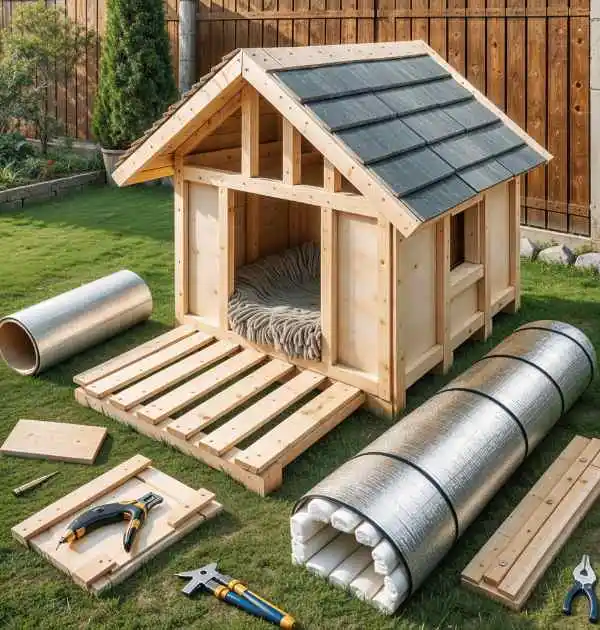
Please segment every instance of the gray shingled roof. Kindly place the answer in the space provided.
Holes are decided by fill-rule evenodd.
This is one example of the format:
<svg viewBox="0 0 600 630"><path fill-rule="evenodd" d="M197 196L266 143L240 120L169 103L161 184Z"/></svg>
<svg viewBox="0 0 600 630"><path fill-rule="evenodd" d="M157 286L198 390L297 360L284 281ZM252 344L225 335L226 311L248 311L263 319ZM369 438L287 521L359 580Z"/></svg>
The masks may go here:
<svg viewBox="0 0 600 630"><path fill-rule="evenodd" d="M273 72L323 123L339 139L395 193L423 221L443 213L489 187L523 173L545 162L545 158L528 145L495 114L456 81L447 70L428 55L381 60L352 62Z"/></svg>

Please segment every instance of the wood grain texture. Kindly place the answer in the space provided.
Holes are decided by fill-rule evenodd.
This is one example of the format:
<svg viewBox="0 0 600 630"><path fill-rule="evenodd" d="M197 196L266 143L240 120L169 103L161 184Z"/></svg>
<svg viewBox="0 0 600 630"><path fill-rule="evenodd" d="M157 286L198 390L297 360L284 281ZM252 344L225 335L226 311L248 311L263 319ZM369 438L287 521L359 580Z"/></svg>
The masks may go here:
<svg viewBox="0 0 600 630"><path fill-rule="evenodd" d="M101 427L57 422L21 419L15 426L0 448L1 453L20 457L63 461L87 464L93 464L107 434L107 428Z"/></svg>

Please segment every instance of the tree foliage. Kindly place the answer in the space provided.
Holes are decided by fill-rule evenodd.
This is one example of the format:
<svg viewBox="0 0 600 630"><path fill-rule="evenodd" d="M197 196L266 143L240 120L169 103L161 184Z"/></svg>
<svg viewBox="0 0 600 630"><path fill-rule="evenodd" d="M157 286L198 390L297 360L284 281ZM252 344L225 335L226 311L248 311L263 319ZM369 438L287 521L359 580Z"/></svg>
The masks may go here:
<svg viewBox="0 0 600 630"><path fill-rule="evenodd" d="M46 154L49 141L56 132L57 124L49 105L49 90L56 85L65 86L73 71L94 38L94 33L86 31L85 27L74 22L62 11L53 6L47 6L43 0L32 3L21 3L14 12L11 23L11 29L4 32L2 38L2 63L15 68L19 68L31 79L28 88L20 93L23 103L21 117L33 124L42 145L42 150Z"/></svg>
<svg viewBox="0 0 600 630"><path fill-rule="evenodd" d="M166 30L163 0L108 0L106 32L102 46L99 85L93 116L93 131L103 147L111 149L125 149L155 121L175 99L177 94L170 56L168 35Z"/></svg>

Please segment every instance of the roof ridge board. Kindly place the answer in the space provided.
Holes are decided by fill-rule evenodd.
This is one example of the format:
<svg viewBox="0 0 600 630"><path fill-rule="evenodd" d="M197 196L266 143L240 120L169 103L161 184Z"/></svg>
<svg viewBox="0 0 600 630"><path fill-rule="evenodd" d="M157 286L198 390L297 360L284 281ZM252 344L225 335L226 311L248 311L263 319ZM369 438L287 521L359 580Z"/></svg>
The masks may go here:
<svg viewBox="0 0 600 630"><path fill-rule="evenodd" d="M329 67L359 63L374 63L380 61L390 61L404 59L409 59L427 56L431 57L431 54L427 51L422 52L418 52L402 55L385 57L374 59L333 61L322 63L309 63L291 67L276 68L267 68L263 71L270 74L281 74L298 70L304 70Z"/></svg>
<svg viewBox="0 0 600 630"><path fill-rule="evenodd" d="M370 87L360 88L358 87L348 92L341 94L327 94L323 96L313 97L299 98L300 102L305 105L317 102L328 101L365 94L371 94L375 95L379 92L389 90L418 85L423 85L438 81L446 80L452 76L448 75L445 77L430 77L410 80L408 79L402 82L393 83L379 88Z"/></svg>

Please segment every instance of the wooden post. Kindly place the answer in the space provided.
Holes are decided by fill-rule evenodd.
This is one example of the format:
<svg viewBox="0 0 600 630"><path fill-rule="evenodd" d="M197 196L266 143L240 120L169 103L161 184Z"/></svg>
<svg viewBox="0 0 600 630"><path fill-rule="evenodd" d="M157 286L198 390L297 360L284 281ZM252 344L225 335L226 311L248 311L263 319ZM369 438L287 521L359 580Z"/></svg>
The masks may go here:
<svg viewBox="0 0 600 630"><path fill-rule="evenodd" d="M436 369L445 374L451 369L453 361L453 350L451 346L451 319L450 296L450 256L451 234L451 217L449 213L436 223L436 343L442 346L443 352L443 359Z"/></svg>
<svg viewBox="0 0 600 630"><path fill-rule="evenodd" d="M392 343L392 391L393 413L396 414L406 407L406 369L404 347L405 349L403 327L404 297L402 283L402 240L398 231L392 227L393 236L392 241L392 291L391 295L392 305L392 329L391 333Z"/></svg>
<svg viewBox="0 0 600 630"><path fill-rule="evenodd" d="M325 365L330 366L336 363L337 357L337 339L336 335L337 317L337 254L336 250L337 236L337 212L331 208L321 207L321 320L322 328L322 360ZM324 189L335 193L341 189L341 177L339 173L327 159L324 159Z"/></svg>
<svg viewBox="0 0 600 630"><path fill-rule="evenodd" d="M283 162L283 182L287 184L299 184L301 181L301 137L298 131L283 117L283 126L282 130L283 142L283 148L282 152Z"/></svg>
<svg viewBox="0 0 600 630"><path fill-rule="evenodd" d="M242 92L242 115L241 132L242 136L241 141L241 166L242 174L247 177L254 177L259 175L259 95L257 91L250 86L246 86Z"/></svg>
<svg viewBox="0 0 600 630"><path fill-rule="evenodd" d="M219 326L224 330L229 329L228 314L228 300L234 288L235 260L235 244L234 240L235 228L235 215L233 191L222 187L219 191L219 262L219 284L220 288L219 295L220 300L219 309Z"/></svg>
<svg viewBox="0 0 600 630"><path fill-rule="evenodd" d="M378 223L378 346L378 377L379 381L378 390L379 397L385 400L389 400L391 395L391 373L392 351L391 318L391 302L390 298L391 284L392 227L390 222L380 217Z"/></svg>
<svg viewBox="0 0 600 630"><path fill-rule="evenodd" d="M188 239L189 213L188 204L189 200L188 189L188 184L183 177L183 157L177 157L175 161L174 184L174 233L175 255L175 311L177 323L182 324L185 316L188 312Z"/></svg>
<svg viewBox="0 0 600 630"><path fill-rule="evenodd" d="M490 262L491 256L491 247L489 225L489 213L485 199L480 202L478 211L479 217L479 226L480 234L479 239L480 261L484 268L484 274L478 285L478 308L484 315L484 322L482 328L475 334L476 338L486 341L492 333L491 294L491 266Z"/></svg>
<svg viewBox="0 0 600 630"><path fill-rule="evenodd" d="M190 89L196 80L196 0L180 0L178 5L179 29L179 61L178 65L179 85L179 90L182 94Z"/></svg>
<svg viewBox="0 0 600 630"><path fill-rule="evenodd" d="M517 177L509 183L509 282L510 286L514 287L515 293L514 301L505 307L504 311L511 313L516 313L520 308L521 301L520 286L521 282L520 273L520 178Z"/></svg>
<svg viewBox="0 0 600 630"><path fill-rule="evenodd" d="M600 0L590 0L590 134L590 170L591 174L590 183L590 215L592 244L596 246L600 245Z"/></svg>

